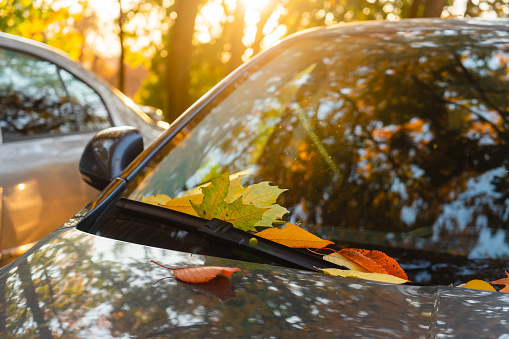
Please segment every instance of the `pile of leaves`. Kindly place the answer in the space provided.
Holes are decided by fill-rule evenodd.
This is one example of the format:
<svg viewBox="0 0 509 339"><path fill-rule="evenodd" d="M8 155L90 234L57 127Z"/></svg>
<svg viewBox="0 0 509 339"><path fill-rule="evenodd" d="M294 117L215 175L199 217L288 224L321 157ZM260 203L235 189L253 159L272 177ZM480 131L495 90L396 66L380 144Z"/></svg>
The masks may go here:
<svg viewBox="0 0 509 339"><path fill-rule="evenodd" d="M289 211L276 203L278 196L286 190L272 185L268 182L263 182L244 187L240 184L244 176L240 175L231 179L227 171L211 181L208 185L200 188L201 193L181 197L173 199L166 195L160 194L143 198L142 202L160 206L210 220L216 218L230 223L235 227L248 232L256 232L255 235L293 248L319 249L328 250L329 254L314 253L321 255L323 260L348 268L344 270L333 268L322 269L323 273L337 276L357 278L399 284L405 283L409 281L406 274L395 259L380 251L351 248L344 248L338 251L326 247L335 244L331 241L322 239L291 223L282 223L282 217ZM229 275L241 269L214 266L192 267L180 269L174 269L155 263L166 268L172 269L176 278L183 281L194 283L209 281L219 274ZM508 277L490 282L479 280L473 280L459 287L496 291L492 285L506 285L499 292L509 292L509 273L505 272ZM265 229L257 233L257 227ZM284 225L281 227L274 227L274 225Z"/></svg>

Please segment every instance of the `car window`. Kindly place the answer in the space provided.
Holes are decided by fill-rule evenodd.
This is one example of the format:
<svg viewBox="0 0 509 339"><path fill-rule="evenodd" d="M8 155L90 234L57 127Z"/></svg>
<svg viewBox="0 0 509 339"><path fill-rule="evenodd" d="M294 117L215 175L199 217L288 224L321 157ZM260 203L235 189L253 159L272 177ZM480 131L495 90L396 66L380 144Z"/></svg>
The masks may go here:
<svg viewBox="0 0 509 339"><path fill-rule="evenodd" d="M509 254L507 227L509 216L509 154L507 150L509 122L509 77L507 71L509 56L509 34L504 31L430 31L323 37L310 40L301 40L255 66L237 82L229 87L196 117L183 133L173 140L131 185L128 198L139 201L161 193L173 199L200 192L196 188L226 173L247 175L242 179L243 187L265 181L285 190L276 202L290 211L282 219L300 225L320 237L334 241L338 246L382 250L392 255L415 282L448 284L464 280L465 276L489 275L506 265Z"/></svg>
<svg viewBox="0 0 509 339"><path fill-rule="evenodd" d="M108 112L101 98L91 87L79 80L67 71L60 69L60 74L70 97L77 119L80 131L84 131L84 132L101 130L110 126L109 117Z"/></svg>
<svg viewBox="0 0 509 339"><path fill-rule="evenodd" d="M109 114L100 96L89 86L71 74L52 63L21 52L5 49L0 49L0 111L0 123L4 141L11 141L40 136L65 134L79 132L97 131L110 126Z"/></svg>
<svg viewBox="0 0 509 339"><path fill-rule="evenodd" d="M77 131L77 127L69 100L62 82L58 74L57 66L47 61L36 58L26 54L6 49L0 49L0 106L0 122L2 129L4 141L16 140L25 137L39 135L68 133Z"/></svg>

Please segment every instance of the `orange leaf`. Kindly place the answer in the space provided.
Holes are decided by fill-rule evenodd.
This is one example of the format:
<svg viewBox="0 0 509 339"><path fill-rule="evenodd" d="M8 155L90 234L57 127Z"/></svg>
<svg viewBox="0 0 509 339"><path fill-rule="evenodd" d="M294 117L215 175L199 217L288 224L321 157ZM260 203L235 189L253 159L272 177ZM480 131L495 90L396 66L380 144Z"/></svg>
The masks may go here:
<svg viewBox="0 0 509 339"><path fill-rule="evenodd" d="M332 241L324 240L291 223L286 223L283 228L271 228L254 234L256 235L269 240L294 248L323 248L330 244L334 244Z"/></svg>
<svg viewBox="0 0 509 339"><path fill-rule="evenodd" d="M404 271L399 265L396 260L391 257L380 251L375 250L371 250L365 256L373 260L382 266L388 274L407 280L409 279Z"/></svg>
<svg viewBox="0 0 509 339"><path fill-rule="evenodd" d="M160 264L152 260L152 262L162 267L172 270L174 274L175 278L185 282L192 283L201 283L209 281L216 277L217 275L222 274L228 277L232 275L235 272L242 271L238 268L225 267L217 266L203 266L193 267L173 268L166 266Z"/></svg>
<svg viewBox="0 0 509 339"><path fill-rule="evenodd" d="M494 284L507 285L502 289L500 291L500 292L509 293L509 274L506 270L505 272L508 278L504 278L494 281L490 282L490 284Z"/></svg>
<svg viewBox="0 0 509 339"><path fill-rule="evenodd" d="M355 249L346 248L338 251L339 254L361 266L369 272L374 273L380 273L387 274L386 270L379 264L373 260L360 253ZM364 249L360 251L365 251Z"/></svg>
<svg viewBox="0 0 509 339"><path fill-rule="evenodd" d="M492 291L496 291L490 284L484 281L475 279L477 280L472 280L468 282L464 285L462 287L464 288L481 290Z"/></svg>

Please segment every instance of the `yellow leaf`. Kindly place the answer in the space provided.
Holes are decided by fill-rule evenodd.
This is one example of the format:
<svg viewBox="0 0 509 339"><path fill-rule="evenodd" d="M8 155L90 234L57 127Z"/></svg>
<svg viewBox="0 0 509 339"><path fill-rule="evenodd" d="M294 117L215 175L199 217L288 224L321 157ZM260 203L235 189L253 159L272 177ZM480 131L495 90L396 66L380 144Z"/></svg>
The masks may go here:
<svg viewBox="0 0 509 339"><path fill-rule="evenodd" d="M158 206L165 206L166 202L172 199L168 196L164 194L158 194L154 196L143 197L141 202Z"/></svg>
<svg viewBox="0 0 509 339"><path fill-rule="evenodd" d="M271 228L254 234L261 237L284 245L289 247L298 248L323 248L330 244L334 244L332 241L324 240L291 223L286 223L283 228Z"/></svg>
<svg viewBox="0 0 509 339"><path fill-rule="evenodd" d="M194 195L186 196L170 200L165 203L164 207L170 209L188 214L195 216L198 216L191 204L192 201L195 204L201 204L203 198L203 194L198 194Z"/></svg>
<svg viewBox="0 0 509 339"><path fill-rule="evenodd" d="M332 263L334 263L341 266L344 266L352 270L360 272L369 272L368 270L352 261L352 260L346 258L339 254L339 253L336 252L329 255L327 255L323 256L323 259Z"/></svg>
<svg viewBox="0 0 509 339"><path fill-rule="evenodd" d="M350 278L358 278L368 280L397 284L402 284L408 282L408 281L388 274L360 272L351 270L345 270L330 268L326 269L320 269L326 274Z"/></svg>
<svg viewBox="0 0 509 339"><path fill-rule="evenodd" d="M465 288L481 290L492 291L496 291L495 288L488 283L484 281L475 279L468 282L462 286L461 287Z"/></svg>

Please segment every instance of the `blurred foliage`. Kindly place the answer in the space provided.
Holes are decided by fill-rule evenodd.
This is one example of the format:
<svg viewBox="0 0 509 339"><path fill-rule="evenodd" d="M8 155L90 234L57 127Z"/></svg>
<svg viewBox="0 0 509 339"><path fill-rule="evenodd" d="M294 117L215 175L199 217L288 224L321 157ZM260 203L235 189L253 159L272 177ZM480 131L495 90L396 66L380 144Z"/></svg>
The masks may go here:
<svg viewBox="0 0 509 339"><path fill-rule="evenodd" d="M150 71L134 99L140 103L162 108L168 121L172 121L189 106L234 69L281 38L308 28L365 20L396 20L412 17L445 17L458 16L481 17L509 17L509 0L467 0L465 6L456 5L454 0L245 0L141 0L129 2L117 0L117 10L122 10L122 16L113 14L111 20L114 25L109 34L122 35L115 40L123 39L123 62L133 68L141 65ZM95 42L105 34L95 12L91 11L86 0L79 0L74 4L60 0L46 0L34 2L27 0L0 0L0 31L14 34L45 42L67 52L94 71L100 73L110 80L115 77L113 69L118 69L118 64L107 67L100 59L100 55L118 55L121 47L111 44L111 48L98 51Z"/></svg>
<svg viewBox="0 0 509 339"><path fill-rule="evenodd" d="M84 42L84 38L76 29L72 27L72 23L80 19L80 14L87 6L87 2L81 0L76 2L71 12L69 5L59 1L38 1L34 2L30 0L0 0L0 31L20 36L45 43L68 53L74 59L79 59L81 52L81 46Z"/></svg>

